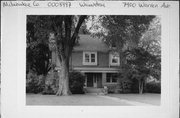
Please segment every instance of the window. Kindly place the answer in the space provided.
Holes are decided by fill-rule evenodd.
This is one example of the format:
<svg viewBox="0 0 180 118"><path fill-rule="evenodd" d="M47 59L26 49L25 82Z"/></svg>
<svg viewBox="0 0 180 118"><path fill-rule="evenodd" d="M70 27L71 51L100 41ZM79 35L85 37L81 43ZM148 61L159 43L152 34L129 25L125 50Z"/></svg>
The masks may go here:
<svg viewBox="0 0 180 118"><path fill-rule="evenodd" d="M85 62L88 63L90 58L88 54L85 54Z"/></svg>
<svg viewBox="0 0 180 118"><path fill-rule="evenodd" d="M97 65L97 52L83 52L83 65Z"/></svg>
<svg viewBox="0 0 180 118"><path fill-rule="evenodd" d="M117 66L119 65L119 55L116 53L110 53L110 65Z"/></svg>
<svg viewBox="0 0 180 118"><path fill-rule="evenodd" d="M95 54L91 54L91 62L94 63L95 63Z"/></svg>
<svg viewBox="0 0 180 118"><path fill-rule="evenodd" d="M106 76L106 82L109 83L116 83L117 81L118 76L117 75L116 73L107 73Z"/></svg>

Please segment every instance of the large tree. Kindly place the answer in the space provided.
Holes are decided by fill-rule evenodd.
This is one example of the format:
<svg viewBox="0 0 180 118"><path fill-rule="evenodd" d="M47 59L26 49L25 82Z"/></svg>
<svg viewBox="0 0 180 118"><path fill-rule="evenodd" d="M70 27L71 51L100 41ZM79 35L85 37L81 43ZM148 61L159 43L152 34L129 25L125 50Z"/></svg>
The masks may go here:
<svg viewBox="0 0 180 118"><path fill-rule="evenodd" d="M132 76L131 77L130 79L134 80L132 79L134 79L138 81L138 85L139 93L142 94L144 89L144 87L146 83L145 79L146 80L150 75L154 75L156 74L152 74L152 71L157 67L154 67L158 65L155 65L159 63L159 58L157 56L153 55L143 48L142 47L138 47L138 48L133 49L128 52L129 59L128 57L127 62L127 64L131 67L128 74Z"/></svg>
<svg viewBox="0 0 180 118"><path fill-rule="evenodd" d="M147 31L145 32L140 40L139 47L143 48L145 50L153 56L155 56L155 58L151 60L151 64L147 67L150 69L150 75L154 77L155 79L160 80L161 78L161 20L159 16L156 16L150 24L150 25Z"/></svg>
<svg viewBox="0 0 180 118"><path fill-rule="evenodd" d="M125 55L126 50L130 50L135 48L138 47L139 42L143 34L148 28L150 23L155 16L133 16L123 15L125 16L118 15L120 16L114 15L112 16L98 16L97 21L92 28L93 30L91 31L95 30L94 34L97 36L103 37L104 42L113 50L119 53L120 59L120 71L121 75L127 71L125 66L126 62L126 53ZM121 81L122 79L124 77L121 77ZM117 47L115 48L112 47Z"/></svg>
<svg viewBox="0 0 180 118"><path fill-rule="evenodd" d="M117 47L115 48L111 48L114 49L119 53L120 59L120 67L124 67L123 66L125 63L125 58L122 57L125 57L123 52L126 50L136 47L137 47L138 44L140 39L141 38L143 33L147 30L150 23L155 16L128 16L115 15L111 16L98 16L97 21L94 26L91 27L94 28L95 28L96 32L93 33L97 36L103 37L104 42L110 47Z"/></svg>
<svg viewBox="0 0 180 118"><path fill-rule="evenodd" d="M35 37L37 41L38 40L42 40L49 44L50 50L54 51L57 53L57 57L60 62L61 66L60 65L61 69L59 73L59 87L57 92L56 95L68 95L71 93L69 89L69 60L78 35L79 30L82 24L86 18L88 16L81 15L83 16L80 16L66 15L67 16L57 15L56 16L52 15L50 16L29 16L27 17L27 21L33 24L34 29L33 30L33 37Z"/></svg>

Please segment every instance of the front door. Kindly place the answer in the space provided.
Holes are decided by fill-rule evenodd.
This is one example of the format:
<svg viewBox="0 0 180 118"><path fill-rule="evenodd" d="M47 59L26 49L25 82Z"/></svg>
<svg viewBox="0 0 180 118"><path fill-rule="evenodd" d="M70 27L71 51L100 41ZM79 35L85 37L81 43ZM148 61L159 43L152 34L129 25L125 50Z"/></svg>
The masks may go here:
<svg viewBox="0 0 180 118"><path fill-rule="evenodd" d="M93 87L93 74L89 73L86 73L87 85L87 87Z"/></svg>

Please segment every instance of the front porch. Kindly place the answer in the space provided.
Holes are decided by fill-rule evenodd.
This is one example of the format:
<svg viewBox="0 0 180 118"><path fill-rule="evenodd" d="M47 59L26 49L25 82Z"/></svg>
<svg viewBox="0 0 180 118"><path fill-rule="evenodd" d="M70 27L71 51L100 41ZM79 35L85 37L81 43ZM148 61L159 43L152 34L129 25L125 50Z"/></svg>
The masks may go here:
<svg viewBox="0 0 180 118"><path fill-rule="evenodd" d="M84 73L85 77L85 82L84 91L87 93L93 93L102 94L106 94L107 91L108 93L108 89L110 86L110 88L114 87L112 88L116 88L117 84L117 77L117 73L111 73L101 72L103 73L97 72L86 72ZM116 75L116 76L110 76L112 75Z"/></svg>
<svg viewBox="0 0 180 118"><path fill-rule="evenodd" d="M102 73L84 73L86 77L85 80L85 87L98 88L102 88L103 87L102 80Z"/></svg>

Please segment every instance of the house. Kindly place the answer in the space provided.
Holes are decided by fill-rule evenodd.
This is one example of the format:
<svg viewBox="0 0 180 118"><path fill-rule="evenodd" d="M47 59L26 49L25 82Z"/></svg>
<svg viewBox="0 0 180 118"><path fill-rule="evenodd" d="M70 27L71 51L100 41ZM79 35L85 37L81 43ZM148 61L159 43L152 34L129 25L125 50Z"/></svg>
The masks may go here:
<svg viewBox="0 0 180 118"><path fill-rule="evenodd" d="M119 56L111 51L105 43L104 44L100 38L94 38L89 35L81 34L83 35L79 35L78 46L77 44L74 48L71 56L69 66L70 64L70 69L79 71L83 73L86 77L85 81L85 85L86 87L101 88L108 85L116 85L117 83L117 77L119 62Z"/></svg>

